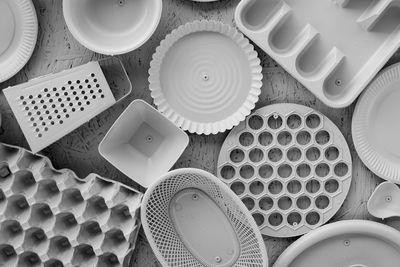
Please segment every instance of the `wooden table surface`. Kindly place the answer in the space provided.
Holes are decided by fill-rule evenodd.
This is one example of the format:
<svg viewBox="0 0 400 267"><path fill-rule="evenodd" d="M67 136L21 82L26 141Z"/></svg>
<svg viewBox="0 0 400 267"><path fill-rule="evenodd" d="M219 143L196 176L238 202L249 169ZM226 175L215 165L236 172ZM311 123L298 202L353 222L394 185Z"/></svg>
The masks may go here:
<svg viewBox="0 0 400 267"><path fill-rule="evenodd" d="M139 49L119 57L123 62L132 81L133 91L129 97L117 105L104 112L54 144L42 151L44 155L50 157L56 168L68 168L74 170L81 178L93 172L103 176L123 182L140 190L138 186L101 158L97 149L99 143L111 125L130 102L134 99L140 98L152 104L148 84L148 69L152 55L162 39L177 26L198 19L218 20L234 26L233 13L239 0L223 0L211 3L198 3L187 0L163 0L163 12L160 24L152 38ZM351 189L342 207L331 221L350 219L362 219L377 220L368 214L366 204L375 187L382 181L363 165L355 151L351 136L351 120L355 104L343 109L333 109L324 105L261 50L257 48L262 64L264 77L261 97L255 108L275 103L298 103L314 108L329 117L342 131L350 147L353 159L353 177ZM38 39L34 53L27 65L15 76L0 85L0 89L15 85L36 77L76 66L104 57L89 50L79 44L68 30L63 17L61 0L33 0L37 12L39 23ZM190 135L190 144L173 168L190 167L203 169L215 174L218 154L227 133L205 136ZM2 93L0 99L0 107L3 121L0 132L0 141L28 148L27 143ZM138 238L131 266L160 266L150 248L142 230ZM271 264L273 263L286 247L292 243L296 238L283 239L264 236ZM383 222L400 230L400 219L390 219ZM388 65L400 61L400 50L390 60Z"/></svg>

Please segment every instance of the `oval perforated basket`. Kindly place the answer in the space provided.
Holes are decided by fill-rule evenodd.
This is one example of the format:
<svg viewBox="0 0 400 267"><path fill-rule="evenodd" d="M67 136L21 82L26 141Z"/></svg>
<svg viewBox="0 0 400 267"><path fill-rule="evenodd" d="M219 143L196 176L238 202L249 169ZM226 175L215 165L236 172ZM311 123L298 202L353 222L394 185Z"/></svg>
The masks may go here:
<svg viewBox="0 0 400 267"><path fill-rule="evenodd" d="M163 266L251 266L268 266L268 258L262 237L254 220L242 202L227 186L212 174L198 169L181 169L170 172L162 177L147 190L142 203L141 214L142 222L145 234L156 256Z"/></svg>

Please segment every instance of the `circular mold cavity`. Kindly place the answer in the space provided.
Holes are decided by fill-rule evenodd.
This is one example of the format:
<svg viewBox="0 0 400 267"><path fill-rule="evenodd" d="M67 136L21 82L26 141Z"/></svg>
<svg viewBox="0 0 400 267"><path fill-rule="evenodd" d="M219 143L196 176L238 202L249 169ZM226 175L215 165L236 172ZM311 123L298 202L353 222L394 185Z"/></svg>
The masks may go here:
<svg viewBox="0 0 400 267"><path fill-rule="evenodd" d="M275 227L281 225L283 221L283 219L282 214L274 212L276 213L271 213L268 218L268 221L270 225Z"/></svg>
<svg viewBox="0 0 400 267"><path fill-rule="evenodd" d="M297 134L296 139L296 140L298 144L303 146L308 145L311 141L311 134L309 132L305 131L301 131Z"/></svg>
<svg viewBox="0 0 400 267"><path fill-rule="evenodd" d="M302 184L297 180L291 180L287 185L287 191L291 194L297 194L301 191L302 187Z"/></svg>
<svg viewBox="0 0 400 267"><path fill-rule="evenodd" d="M287 119L287 126L291 129L297 129L301 126L302 122L302 120L300 116L296 114L291 114Z"/></svg>
<svg viewBox="0 0 400 267"><path fill-rule="evenodd" d="M291 212L287 217L287 222L289 225L296 226L300 223L302 219L301 215L297 212Z"/></svg>
<svg viewBox="0 0 400 267"><path fill-rule="evenodd" d="M239 163L243 161L245 157L245 152L244 154L243 150L239 149L235 149L231 151L230 156L231 161L235 163Z"/></svg>
<svg viewBox="0 0 400 267"><path fill-rule="evenodd" d="M292 204L292 199L286 196L281 197L278 201L278 207L282 210L287 210L292 207L293 202Z"/></svg>
<svg viewBox="0 0 400 267"><path fill-rule="evenodd" d="M278 148L274 148L270 150L269 149L268 155L268 159L273 162L277 162L281 160L283 156L283 151Z"/></svg>
<svg viewBox="0 0 400 267"><path fill-rule="evenodd" d="M315 201L315 206L319 209L323 210L327 208L329 206L330 202L329 198L328 197L324 195L321 195L317 197Z"/></svg>
<svg viewBox="0 0 400 267"><path fill-rule="evenodd" d="M300 149L296 147L292 147L294 148L290 148L287 152L287 156L288 160L292 162L296 162L299 161L302 155L302 153Z"/></svg>
<svg viewBox="0 0 400 267"><path fill-rule="evenodd" d="M265 220L263 215L258 213L256 213L252 214L252 215L257 225L260 226L264 223L264 219Z"/></svg>
<svg viewBox="0 0 400 267"><path fill-rule="evenodd" d="M228 165L227 165L223 167L222 167L220 171L221 177L228 180L233 178L234 177L236 172L234 168L232 166Z"/></svg>
<svg viewBox="0 0 400 267"><path fill-rule="evenodd" d="M311 168L308 164L304 163L303 163L299 165L298 165L296 169L296 173L300 178L304 178L308 177L311 173Z"/></svg>
<svg viewBox="0 0 400 267"><path fill-rule="evenodd" d="M316 147L312 147L308 149L307 148L306 154L306 158L310 161L315 161L319 159L321 155L321 154L320 150Z"/></svg>
<svg viewBox="0 0 400 267"><path fill-rule="evenodd" d="M234 182L230 187L233 192L237 195L242 195L245 191L245 185L241 182Z"/></svg>
<svg viewBox="0 0 400 267"><path fill-rule="evenodd" d="M250 211L254 208L255 204L254 200L252 198L248 197L244 198L243 197L242 201L248 210Z"/></svg>
<svg viewBox="0 0 400 267"><path fill-rule="evenodd" d="M315 136L315 140L317 144L322 145L326 145L330 140L330 135L327 131L323 130L319 131Z"/></svg>
<svg viewBox="0 0 400 267"><path fill-rule="evenodd" d="M269 116L268 120L267 125L268 123L269 128L275 130L281 128L283 123L282 117L277 114L276 114Z"/></svg>
<svg viewBox="0 0 400 267"><path fill-rule="evenodd" d="M320 220L320 216L319 213L315 212L311 212L306 215L306 222L310 225L314 225L318 224Z"/></svg>
<svg viewBox="0 0 400 267"><path fill-rule="evenodd" d="M262 128L264 124L263 118L261 116L257 115L254 115L250 117L248 121L248 126L253 130L258 130Z"/></svg>
<svg viewBox="0 0 400 267"><path fill-rule="evenodd" d="M259 144L263 146L269 146L273 141L273 137L271 133L267 132L263 132L259 134L258 140Z"/></svg>
<svg viewBox="0 0 400 267"><path fill-rule="evenodd" d="M348 165L342 162L341 162L337 164L336 164L334 168L334 172L336 176L341 177L343 177L348 174L349 170Z"/></svg>
<svg viewBox="0 0 400 267"><path fill-rule="evenodd" d="M264 184L262 182L258 181L255 181L251 183L249 188L250 192L254 195L257 195L261 194L264 190Z"/></svg>
<svg viewBox="0 0 400 267"><path fill-rule="evenodd" d="M278 143L283 146L286 146L292 142L292 136L288 131L284 131L280 133L279 132L277 139Z"/></svg>
<svg viewBox="0 0 400 267"><path fill-rule="evenodd" d="M311 180L306 183L306 189L308 193L313 194L317 193L320 189L321 186L319 181L314 179Z"/></svg>
<svg viewBox="0 0 400 267"><path fill-rule="evenodd" d="M250 165L245 165L240 168L240 176L245 179L251 179L249 178L253 177L254 173L254 168Z"/></svg>
<svg viewBox="0 0 400 267"><path fill-rule="evenodd" d="M302 196L297 199L296 204L299 209L304 210L308 209L311 205L311 199L307 196Z"/></svg>
<svg viewBox="0 0 400 267"><path fill-rule="evenodd" d="M246 147L252 145L254 141L254 137L251 133L247 132L242 133L239 137L239 142L242 146Z"/></svg>
<svg viewBox="0 0 400 267"><path fill-rule="evenodd" d="M311 114L307 116L306 120L306 124L308 128L313 129L314 129L320 126L321 122L321 121L320 117L316 114Z"/></svg>
<svg viewBox="0 0 400 267"><path fill-rule="evenodd" d="M255 148L250 151L249 156L250 161L255 162L253 163L257 163L259 162L264 158L264 154L262 150L257 148Z"/></svg>
<svg viewBox="0 0 400 267"><path fill-rule="evenodd" d="M278 171L277 171L279 176L282 178L287 178L291 176L292 172L292 167L290 165L286 164L283 164L278 167Z"/></svg>
<svg viewBox="0 0 400 267"><path fill-rule="evenodd" d="M273 174L274 170L273 170L272 166L268 165L261 165L263 166L259 167L259 176L262 178L266 179L270 178Z"/></svg>
<svg viewBox="0 0 400 267"><path fill-rule="evenodd" d="M339 182L337 180L333 179L328 179L330 180L326 181L324 187L326 192L331 193L329 194L336 193L338 191L339 187Z"/></svg>
<svg viewBox="0 0 400 267"><path fill-rule="evenodd" d="M315 168L315 171L316 175L322 178L326 177L329 173L330 172L330 168L328 164L324 163L322 163L318 164Z"/></svg>
<svg viewBox="0 0 400 267"><path fill-rule="evenodd" d="M271 209L272 209L272 208L274 204L274 202L272 198L268 197L264 197L259 200L259 205L260 209L265 210L263 211L267 211Z"/></svg>
<svg viewBox="0 0 400 267"><path fill-rule="evenodd" d="M333 147L328 147L325 152L325 158L329 161L335 161L339 156L339 152L338 148L331 146Z"/></svg>
<svg viewBox="0 0 400 267"><path fill-rule="evenodd" d="M272 181L268 186L268 190L271 194L276 195L282 192L283 186L281 182L276 180L274 181Z"/></svg>

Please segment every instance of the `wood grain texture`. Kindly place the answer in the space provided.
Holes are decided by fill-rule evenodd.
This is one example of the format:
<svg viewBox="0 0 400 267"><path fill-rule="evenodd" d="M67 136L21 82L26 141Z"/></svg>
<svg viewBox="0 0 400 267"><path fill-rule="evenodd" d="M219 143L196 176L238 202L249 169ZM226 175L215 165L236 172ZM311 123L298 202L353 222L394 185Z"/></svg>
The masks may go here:
<svg viewBox="0 0 400 267"><path fill-rule="evenodd" d="M97 148L99 143L111 125L129 103L134 99L140 98L150 103L152 102L148 88L148 71L150 60L156 48L165 35L180 25L198 19L212 19L234 25L233 14L239 0L225 0L209 3L198 3L187 0L163 0L163 12L160 25L150 40L137 50L119 57L123 62L133 83L133 92L128 98L93 119L59 141L41 152L50 158L56 168L70 168L81 177L93 172L127 184L138 189L143 190L100 157ZM342 131L349 144L353 159L353 181L348 197L332 221L348 219L365 219L376 220L367 213L366 204L371 193L382 180L375 176L362 164L355 151L351 136L351 120L355 104L345 109L332 109L324 105L260 49L256 48L262 61L264 75L262 93L256 107L259 108L269 104L286 102L302 104L316 109L329 117ZM38 15L39 25L38 41L33 55L29 62L19 73L9 80L0 84L0 89L21 83L36 77L80 65L92 60L104 57L85 48L76 41L66 27L63 17L61 0L33 0ZM190 167L204 169L215 174L219 151L227 133L210 136L190 135L190 144L173 168ZM2 93L0 99L0 109L3 119L0 134L0 141L29 148L22 133ZM144 235L141 230L130 266L160 266L150 248ZM271 263L273 263L286 247L297 238L282 239L270 237L264 237ZM400 219L389 219L385 223L400 229ZM387 64L392 64L400 60L400 52L397 52Z"/></svg>

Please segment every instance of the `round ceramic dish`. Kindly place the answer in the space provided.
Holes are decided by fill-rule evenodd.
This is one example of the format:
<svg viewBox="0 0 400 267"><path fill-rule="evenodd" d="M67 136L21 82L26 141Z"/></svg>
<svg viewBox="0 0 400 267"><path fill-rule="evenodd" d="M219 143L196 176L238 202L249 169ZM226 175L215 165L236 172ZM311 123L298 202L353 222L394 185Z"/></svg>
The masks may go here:
<svg viewBox="0 0 400 267"><path fill-rule="evenodd" d="M262 78L260 62L253 47L245 37L230 26L214 21L196 21L179 27L170 34L163 40L153 56L151 63L149 82L152 97L159 110L179 127L192 133L203 134L214 134L230 129L244 119L250 113L258 99L262 82Z"/></svg>
<svg viewBox="0 0 400 267"><path fill-rule="evenodd" d="M38 24L35 9L31 0L4 0L0 2L0 34L1 38L0 45L0 83L15 75L27 63L33 52L36 43L38 30Z"/></svg>
<svg viewBox="0 0 400 267"><path fill-rule="evenodd" d="M400 232L388 226L376 222L356 220L349 220L332 223L313 231L297 240L287 249L283 252L275 263L273 267L307 267L314 266L335 267L339 266L348 267L398 266L400 261Z"/></svg>
<svg viewBox="0 0 400 267"><path fill-rule="evenodd" d="M264 267L268 265L268 258L263 239L254 221L244 205L227 187L212 174L198 169L179 169L171 172L162 177L147 190L142 202L141 213L143 228L150 245L162 266L200 267L205 266L221 267L242 266Z"/></svg>
<svg viewBox="0 0 400 267"><path fill-rule="evenodd" d="M400 113L400 64L395 64L382 71L368 87L357 103L353 116L352 127L352 135L356 150L360 158L369 169L381 178L400 184L400 126L398 117Z"/></svg>
<svg viewBox="0 0 400 267"><path fill-rule="evenodd" d="M308 107L294 104L274 104L257 110L229 133L221 149L218 161L218 175L242 200L252 214L264 235L282 237L288 237L301 235L320 226L325 223L338 211L346 197L351 184L352 164L350 151L345 139L338 128L327 117Z"/></svg>
<svg viewBox="0 0 400 267"><path fill-rule="evenodd" d="M93 51L104 54L113 55L121 54L129 52L139 47L147 41L154 32L158 25L161 17L162 7L162 0L63 0L63 12L66 23L73 36L84 46Z"/></svg>

